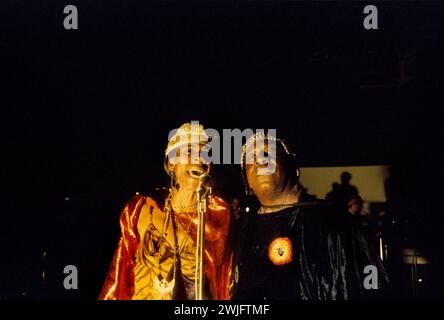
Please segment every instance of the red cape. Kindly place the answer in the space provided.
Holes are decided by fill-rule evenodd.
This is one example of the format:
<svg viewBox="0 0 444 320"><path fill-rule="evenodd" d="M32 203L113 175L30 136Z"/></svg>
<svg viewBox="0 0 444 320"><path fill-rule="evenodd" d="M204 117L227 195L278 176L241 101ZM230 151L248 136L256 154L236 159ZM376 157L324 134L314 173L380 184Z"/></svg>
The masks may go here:
<svg viewBox="0 0 444 320"><path fill-rule="evenodd" d="M140 212L145 203L158 209L158 206L154 200L148 197L136 195L127 203L121 213L120 218L121 235L99 299L106 300L126 300L131 299L134 293L134 270L136 262L136 253L140 239L137 230L137 224ZM230 213L227 203L220 198L214 196L209 198L207 208L205 238L205 260L204 269L213 299L222 300L228 300L230 297L230 283L232 256L231 246L229 245ZM189 225L191 216L184 214L175 214L176 219L182 226ZM197 223L192 223L189 231L192 238L195 242Z"/></svg>

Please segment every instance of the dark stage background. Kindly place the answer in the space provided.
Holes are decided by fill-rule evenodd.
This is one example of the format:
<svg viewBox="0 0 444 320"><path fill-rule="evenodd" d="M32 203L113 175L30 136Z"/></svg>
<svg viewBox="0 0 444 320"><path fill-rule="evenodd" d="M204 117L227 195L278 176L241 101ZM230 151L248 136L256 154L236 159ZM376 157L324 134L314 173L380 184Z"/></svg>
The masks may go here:
<svg viewBox="0 0 444 320"><path fill-rule="evenodd" d="M302 166L331 166L384 164L393 166L393 184L399 211L391 213L409 221L407 239L430 257L432 270L428 288L415 298L443 298L443 263L444 223L442 184L444 164L441 152L442 146L443 24L444 4L437 2L378 2L380 30L366 31L362 26L364 2L240 2L235 4L219 1L208 3L180 2L71 1L79 10L79 31L63 30L63 5L57 2L3 1L0 7L1 114L3 207L1 227L0 299L96 299L99 293L119 235L118 216L125 202L136 192L145 193L169 182L162 166L168 131L187 121L196 120L210 128L276 128L279 135L292 142ZM228 199L242 193L239 168L233 165L214 167L218 193ZM63 266L75 264L79 271L79 289L68 291L63 288Z"/></svg>

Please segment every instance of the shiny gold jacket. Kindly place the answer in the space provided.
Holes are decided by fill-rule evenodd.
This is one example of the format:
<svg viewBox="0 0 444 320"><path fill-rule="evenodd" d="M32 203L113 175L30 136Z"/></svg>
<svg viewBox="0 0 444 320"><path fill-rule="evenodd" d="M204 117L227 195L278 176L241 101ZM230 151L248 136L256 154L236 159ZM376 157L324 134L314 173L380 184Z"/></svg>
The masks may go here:
<svg viewBox="0 0 444 320"><path fill-rule="evenodd" d="M102 290L99 299L108 300L125 300L132 299L135 291L135 277L136 255L140 242L140 236L137 230L137 224L142 207L146 204L158 208L157 204L153 199L140 195L136 195L126 204L120 215L120 221L121 235ZM230 299L230 288L229 290L231 272L232 252L229 242L230 218L230 211L225 201L220 198L212 196L208 199L206 220L205 239L205 253L204 270L212 299L225 300ZM175 214L175 219L183 226L188 225L191 238L195 242L197 230L197 223L191 220L195 217L187 214Z"/></svg>

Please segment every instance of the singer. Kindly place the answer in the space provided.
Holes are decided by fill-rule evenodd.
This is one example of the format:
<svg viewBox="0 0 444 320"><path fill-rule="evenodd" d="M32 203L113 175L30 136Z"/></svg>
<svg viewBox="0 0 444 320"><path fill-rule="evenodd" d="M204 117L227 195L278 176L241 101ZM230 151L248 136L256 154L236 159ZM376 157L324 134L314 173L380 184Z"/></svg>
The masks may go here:
<svg viewBox="0 0 444 320"><path fill-rule="evenodd" d="M188 123L184 123L170 139L165 154L164 167L171 179L171 186L163 199L157 200L150 197L139 195L134 196L125 206L120 216L121 236L99 299L111 300L116 299L150 300L195 299L196 235L198 223L197 214L198 207L196 190L206 189L207 177L211 168L200 156L200 151L210 139L200 124L197 131ZM207 199L204 241L204 272L205 276L204 299L229 300L229 282L231 271L231 250L228 239L230 220L229 208L225 201L206 192ZM168 158L176 150L186 150L189 161L173 164ZM197 154L198 159L190 159Z"/></svg>
<svg viewBox="0 0 444 320"><path fill-rule="evenodd" d="M376 255L370 251L364 239L347 220L348 215L333 205L319 200L308 194L299 181L300 171L298 160L285 141L269 134L256 134L247 141L242 150L241 170L247 194L256 196L261 206L257 213L242 216L238 221L238 230L233 261L234 273L234 284L232 290L233 300L250 299L287 300L329 300L370 298L379 297L389 282L381 263ZM372 265L378 268L378 290L368 290L363 286L364 270L365 265ZM245 162L246 156L251 148L255 161L250 164ZM271 159L271 167L263 154L275 154ZM269 167L275 170L264 169Z"/></svg>

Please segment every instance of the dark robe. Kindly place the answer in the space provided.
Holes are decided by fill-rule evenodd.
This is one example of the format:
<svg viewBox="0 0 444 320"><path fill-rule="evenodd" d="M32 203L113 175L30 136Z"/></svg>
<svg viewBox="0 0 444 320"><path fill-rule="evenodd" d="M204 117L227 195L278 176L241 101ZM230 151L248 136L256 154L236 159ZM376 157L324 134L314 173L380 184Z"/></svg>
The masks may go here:
<svg viewBox="0 0 444 320"><path fill-rule="evenodd" d="M374 296L379 290L366 290L363 285L367 274L363 272L366 265L375 265L378 271L378 288L386 287L389 282L378 256L369 250L365 240L351 222L348 215L330 203L315 201L307 198L293 207L273 213L245 215L240 218L233 262L233 285L231 293L233 299L262 299L278 300L293 299L314 300L357 299Z"/></svg>

